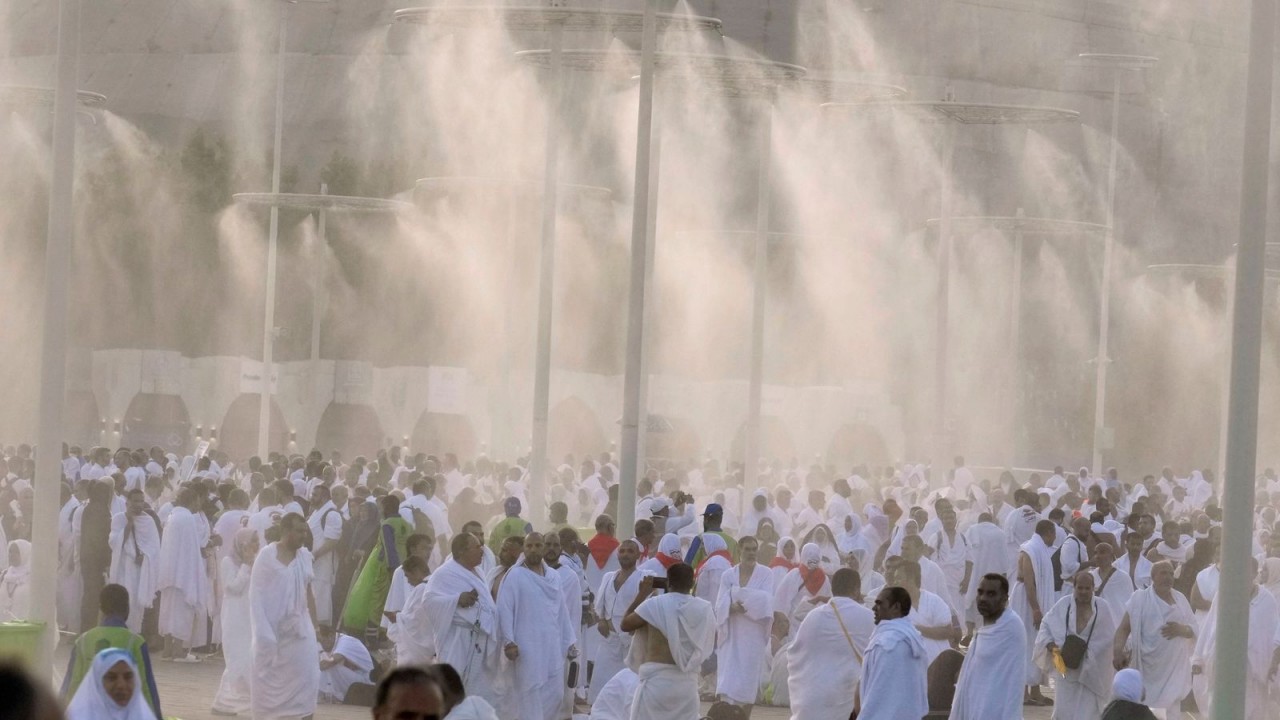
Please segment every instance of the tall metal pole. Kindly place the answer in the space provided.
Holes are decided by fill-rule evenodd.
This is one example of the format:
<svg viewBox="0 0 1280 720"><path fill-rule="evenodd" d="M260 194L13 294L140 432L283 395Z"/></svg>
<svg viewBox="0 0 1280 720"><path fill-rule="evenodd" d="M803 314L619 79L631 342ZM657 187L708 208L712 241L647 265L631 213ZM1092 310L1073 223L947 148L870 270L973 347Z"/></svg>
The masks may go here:
<svg viewBox="0 0 1280 720"><path fill-rule="evenodd" d="M628 327L625 360L623 410L621 425L619 501L618 506L618 525L625 534L633 527L636 486L639 470L639 456L642 354L644 342L644 320L647 247L649 243L650 159L653 124L653 104L655 65L657 0L646 0L643 19L641 66L639 93L631 250L630 283L628 307Z"/></svg>
<svg viewBox="0 0 1280 720"><path fill-rule="evenodd" d="M950 123L943 128L943 157L941 167L941 206L939 226L937 296L935 379L935 408L933 454L930 464L935 470L930 483L941 483L941 473L946 466L949 448L948 394L949 318L949 291L952 224L953 182L952 173L956 137L955 130Z"/></svg>
<svg viewBox="0 0 1280 720"><path fill-rule="evenodd" d="M308 400L308 421L311 425L311 434L313 448L317 437L319 418L319 380L321 333L321 317L327 300L327 284L325 280L325 255L327 247L327 211L321 209L318 213L318 244L314 251L312 274L312 309L310 361L310 384ZM321 195L328 195L328 184L322 183L320 189Z"/></svg>
<svg viewBox="0 0 1280 720"><path fill-rule="evenodd" d="M753 262L753 292L747 421L744 446L744 481L740 496L742 507L739 512L744 512L748 497L757 483L760 447L765 315L767 295L768 246L771 196L772 104L767 98L763 103L759 143L759 164L757 194L757 218Z"/></svg>
<svg viewBox="0 0 1280 720"><path fill-rule="evenodd" d="M539 529L545 525L545 477L548 431L550 370L554 295L554 274L558 188L560 127L563 97L563 24L551 26L550 70L551 74L551 89L548 104L545 149L537 331L534 389L534 409L530 463L529 520Z"/></svg>
<svg viewBox="0 0 1280 720"><path fill-rule="evenodd" d="M272 394L274 327L279 219L279 206L272 205L270 212L263 337L263 361L258 434L258 456L265 462L269 449L270 411ZM281 175L285 72L285 57L290 3L280 0L279 44L277 56L276 99L271 193L278 194L281 189Z"/></svg>
<svg viewBox="0 0 1280 720"><path fill-rule="evenodd" d="M67 280L70 273L74 228L73 200L76 116L79 49L80 0L60 0L53 133L53 150L45 266L36 480L33 513L41 521L32 523L31 621L45 624L46 632L40 646L36 671L46 678L52 673L52 650L56 636L57 552L57 517L59 508L62 470L60 449L63 438L63 415L65 399L68 310Z"/></svg>
<svg viewBox="0 0 1280 720"><path fill-rule="evenodd" d="M654 112L651 133L649 172L648 228L647 235L645 273L645 288L654 289L653 278L656 262L657 215L660 199L660 183L663 137L663 116L660 108ZM639 477L645 474L642 469L647 467L647 450L650 388L652 376L650 371L653 354L652 343L646 341L654 327L654 309L658 300L652 292L647 292L644 303L644 328L640 359L640 380L638 426L643 430L638 434L637 453L637 473Z"/></svg>
<svg viewBox="0 0 1280 720"><path fill-rule="evenodd" d="M1239 249L1236 258L1227 467L1224 489L1220 590L1217 600L1218 621L1215 654L1215 687L1212 717L1216 720L1241 720L1245 717L1249 608L1255 578L1250 576L1251 545L1257 442L1267 217L1275 22L1275 0L1252 0L1243 148Z"/></svg>
<svg viewBox="0 0 1280 720"><path fill-rule="evenodd" d="M1227 462L1228 431L1230 412L1230 384L1232 356L1230 350L1224 347L1222 362L1223 389L1220 400L1219 457L1216 469L1218 473L1215 491L1221 494L1225 482ZM1234 285L1235 281L1234 269L1228 265L1225 280L1227 287L1231 288L1229 313L1234 313L1235 295Z"/></svg>
<svg viewBox="0 0 1280 720"><path fill-rule="evenodd" d="M1011 294L1011 306L1009 340L1010 344L1010 362L1011 370L1008 384L1010 396L1008 405L1010 434L1008 463L1010 468L1017 466L1018 447L1017 437L1020 426L1018 420L1020 405L1021 375L1020 338L1021 303L1022 272L1024 244L1024 236L1021 223L1015 226ZM1016 215L1020 221L1025 215L1023 208L1018 208Z"/></svg>
<svg viewBox="0 0 1280 720"><path fill-rule="evenodd" d="M1102 443L1105 424L1105 409L1108 368L1110 362L1108 346L1109 340L1110 306L1115 235L1115 201L1117 176L1120 70L1113 70L1112 107L1107 197L1106 234L1104 240L1104 251L1099 323L1098 353L1095 362L1095 416L1091 471L1096 474L1102 474Z"/></svg>

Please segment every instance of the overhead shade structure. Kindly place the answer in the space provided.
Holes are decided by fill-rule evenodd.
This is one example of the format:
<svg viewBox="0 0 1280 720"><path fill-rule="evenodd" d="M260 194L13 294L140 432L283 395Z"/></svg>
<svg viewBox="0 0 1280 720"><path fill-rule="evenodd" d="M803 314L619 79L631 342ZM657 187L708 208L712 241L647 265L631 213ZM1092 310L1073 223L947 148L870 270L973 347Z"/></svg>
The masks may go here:
<svg viewBox="0 0 1280 720"><path fill-rule="evenodd" d="M257 453L258 424L261 396L257 393L240 394L231 404L220 423L217 448L228 455L233 461L242 464L250 457ZM285 417L278 403L272 398L268 448L283 452L288 448L289 432Z"/></svg>
<svg viewBox="0 0 1280 720"><path fill-rule="evenodd" d="M469 418L464 415L437 413L425 411L419 417L409 441L409 447L412 453L422 452L442 457L446 453L453 453L462 458L476 457L478 446L476 432Z"/></svg>
<svg viewBox="0 0 1280 720"><path fill-rule="evenodd" d="M140 393L134 397L121 421L121 433L118 446L134 448L148 448L156 445L166 451L182 455L189 451L191 440L191 425L187 407L180 396L163 394ZM116 445L110 432L103 442L108 446Z"/></svg>
<svg viewBox="0 0 1280 720"><path fill-rule="evenodd" d="M371 460L384 445L384 432L376 412L372 406L333 402L327 406L321 417L316 436L316 446L326 457L335 450L341 452L345 459L363 455Z"/></svg>

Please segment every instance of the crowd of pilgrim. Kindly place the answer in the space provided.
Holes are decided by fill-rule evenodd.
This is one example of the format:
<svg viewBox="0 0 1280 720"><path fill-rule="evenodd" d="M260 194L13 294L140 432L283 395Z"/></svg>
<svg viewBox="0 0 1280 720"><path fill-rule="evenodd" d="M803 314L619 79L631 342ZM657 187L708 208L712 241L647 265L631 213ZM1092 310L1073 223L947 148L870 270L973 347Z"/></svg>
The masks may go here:
<svg viewBox="0 0 1280 720"><path fill-rule="evenodd" d="M63 448L63 502L59 517L57 622L77 639L62 689L71 720L97 720L89 705L130 709L127 720L163 718L152 662L196 663L220 654L226 665L211 710L217 715L306 719L323 703L378 703L377 681L397 666L436 667L456 690L443 718L695 720L710 701L712 718L748 717L755 705L789 706L794 720L905 719L1005 720L1023 717L1024 707L1048 704L1061 720L1204 717L1212 705L1220 517L1213 475L1207 471L1121 479L1114 470L1032 473L1021 482L1008 472L980 478L957 457L949 470L906 466L853 470L761 464L758 475L765 486L741 497L741 468L669 463L650 469L638 484L633 528L618 528L618 469L608 454L549 468L545 498L531 498L527 468L488 460L403 453L398 447L346 461L337 453L251 458L242 468L220 453L180 459L160 451ZM1271 539L1280 500L1280 480L1268 469L1257 485L1246 704L1250 719L1275 717L1280 701L1275 672L1280 625L1280 535ZM6 448L0 472L0 528L9 549L8 567L0 572L0 617L23 620L30 612L31 448Z"/></svg>

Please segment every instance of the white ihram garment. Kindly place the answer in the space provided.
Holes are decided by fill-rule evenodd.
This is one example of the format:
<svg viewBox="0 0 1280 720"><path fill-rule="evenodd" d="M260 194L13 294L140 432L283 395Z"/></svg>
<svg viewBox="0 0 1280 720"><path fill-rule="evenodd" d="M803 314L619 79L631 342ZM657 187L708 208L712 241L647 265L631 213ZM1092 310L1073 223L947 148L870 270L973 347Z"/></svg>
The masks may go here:
<svg viewBox="0 0 1280 720"><path fill-rule="evenodd" d="M246 714L250 711L250 690L253 656L252 652L251 609L249 590L252 568L251 564L237 563L232 557L225 557L221 560L222 596L221 610L222 620L222 646L225 663L225 669L212 706L221 711Z"/></svg>
<svg viewBox="0 0 1280 720"><path fill-rule="evenodd" d="M1028 649L1023 621L1014 611L1006 608L997 621L977 628L961 670L950 715L950 720L1021 720L1024 684L1022 680L1025 673Z"/></svg>
<svg viewBox="0 0 1280 720"><path fill-rule="evenodd" d="M927 665L922 636L906 617L890 620L884 620L877 624L868 642L859 690L861 702L860 720L918 720L928 712L927 689ZM795 720L803 720L799 715Z"/></svg>
<svg viewBox="0 0 1280 720"><path fill-rule="evenodd" d="M319 671L316 637L309 613L308 595L312 574L311 553L304 548L299 549L294 559L286 566L279 561L276 542L261 549L254 563L250 583L250 600L253 661L252 665L251 696L252 715L255 720L268 720L302 718L314 714L318 697Z"/></svg>
<svg viewBox="0 0 1280 720"><path fill-rule="evenodd" d="M632 640L631 635L621 632L620 627L625 614L638 593L641 576L634 568L630 575L622 582L620 587L615 587L620 570L606 573L600 583L595 602L595 612L600 619L609 619L612 629L607 637L602 636L598 627L587 631L589 635L594 633L593 643L596 649L593 673L589 690L588 699L593 705L611 679L626 668L626 662Z"/></svg>
<svg viewBox="0 0 1280 720"><path fill-rule="evenodd" d="M740 704L754 704L757 698L761 677L769 656L769 643L773 620L773 576L769 568L756 564L745 587L741 583L741 574L737 566L722 573L715 609L716 620L719 630L719 647L717 651L717 694ZM730 612L735 603L740 603L746 612L735 614Z"/></svg>
<svg viewBox="0 0 1280 720"><path fill-rule="evenodd" d="M1099 720L1110 700L1114 675L1112 648L1118 623L1112 608L1105 600L1098 598L1093 599L1093 616L1083 629L1079 629L1079 612L1072 595L1061 598L1044 617L1035 641L1034 661L1045 673L1056 680L1056 688L1053 720ZM1068 669L1065 676L1058 675L1048 646L1051 641L1061 650L1068 635L1076 635L1087 642L1087 649L1080 668Z"/></svg>
<svg viewBox="0 0 1280 720"><path fill-rule="evenodd" d="M497 607L483 579L473 570L468 569L451 559L443 564L427 581L421 591L425 613L433 618L431 625L438 662L450 664L458 671L469 694L481 697L495 707L498 699L494 686L501 650L498 634ZM471 607L463 608L458 605L459 595L475 590L478 600ZM412 601L406 604L405 616L416 613L418 604ZM404 634L411 634L406 626Z"/></svg>
<svg viewBox="0 0 1280 720"><path fill-rule="evenodd" d="M319 509L312 513L308 521L313 538L314 547L318 547L325 542L331 543L330 551L315 559L314 564L315 577L312 587L315 604L317 623L335 626L332 600L334 584L336 579L338 558L335 545L341 538L344 520L340 511L329 501Z"/></svg>
<svg viewBox="0 0 1280 720"><path fill-rule="evenodd" d="M865 652L875 628L872 612L848 598L835 596L829 603L814 610L805 618L788 652L789 693L793 720L847 720L853 708L853 691L861 677Z"/></svg>
<svg viewBox="0 0 1280 720"><path fill-rule="evenodd" d="M697 672L701 664L712 652L715 639L715 622L713 609L706 601L680 593L668 593L648 598L635 610L649 625L635 632L628 664L639 676L639 683L634 697L631 720L696 720L700 717ZM648 633L658 631L666 638L674 664L645 662Z"/></svg>
<svg viewBox="0 0 1280 720"><path fill-rule="evenodd" d="M161 547L160 533L153 518L145 512L131 519L125 512L113 516L109 539L112 552L112 560L108 575L109 582L118 584L129 590L130 612L127 624L131 631L140 634L145 611L152 606L157 588L158 564Z"/></svg>
<svg viewBox="0 0 1280 720"><path fill-rule="evenodd" d="M1039 608L1043 614L1052 608L1057 599L1054 587L1054 576L1052 564L1052 552L1039 536L1033 535L1031 539L1022 544L1021 553L1027 555L1031 562ZM1043 682L1042 671L1031 661L1031 652L1036 632L1030 598L1027 593L1027 586L1019 579L1013 586L1009 606L1023 621L1026 646L1023 656L1025 660L1025 685L1037 685Z"/></svg>
<svg viewBox="0 0 1280 720"><path fill-rule="evenodd" d="M565 683L565 660L567 652L574 642L574 634L564 602L559 573L541 563L542 574L535 573L522 563L511 568L506 575L498 592L497 605L500 633L503 644L514 643L519 647L519 656L514 662L514 686L512 690L518 699L518 717L522 720L555 720L563 699Z"/></svg>
<svg viewBox="0 0 1280 720"><path fill-rule="evenodd" d="M1191 689L1191 667L1190 660L1196 640L1181 637L1163 638L1161 628L1168 622L1175 622L1195 628L1195 620L1188 601L1177 590L1171 590L1174 602L1170 604L1159 598L1152 587L1133 593L1127 608L1131 630L1126 650L1130 652L1129 666L1142 672L1145 694L1145 704L1152 708L1177 708Z"/></svg>
<svg viewBox="0 0 1280 720"><path fill-rule="evenodd" d="M161 594L159 629L162 634L176 638L189 648L199 645L203 636L210 590L210 584L201 550L207 537L202 539L196 517L185 507L175 507L170 514L161 539L157 588Z"/></svg>
<svg viewBox="0 0 1280 720"><path fill-rule="evenodd" d="M373 660L367 648L353 637L341 633L336 636L333 652L326 654L322 653L321 658L326 659L339 655L356 667L348 667L344 662L320 671L319 690L321 696L333 702L342 702L351 686L356 683L369 683L371 672L374 666Z"/></svg>
<svg viewBox="0 0 1280 720"><path fill-rule="evenodd" d="M1280 604L1266 589L1257 588L1250 602L1248 630L1246 698L1245 716L1247 720L1266 720L1269 716L1268 698L1270 682L1269 673L1272 661L1277 645L1277 632L1280 628ZM1214 679L1214 661L1218 610L1216 597L1198 637L1192 663L1201 667L1209 689L1205 711L1212 707Z"/></svg>

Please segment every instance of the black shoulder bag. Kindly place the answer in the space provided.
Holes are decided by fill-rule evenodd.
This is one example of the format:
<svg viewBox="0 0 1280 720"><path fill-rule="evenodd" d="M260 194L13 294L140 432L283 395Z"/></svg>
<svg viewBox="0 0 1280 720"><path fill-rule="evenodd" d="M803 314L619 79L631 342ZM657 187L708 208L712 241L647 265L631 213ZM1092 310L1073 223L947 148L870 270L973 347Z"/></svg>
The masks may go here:
<svg viewBox="0 0 1280 720"><path fill-rule="evenodd" d="M1065 666L1069 669L1079 669L1083 662L1097 618L1097 609L1095 608L1094 615L1089 627L1087 636L1084 638L1072 633L1071 614L1071 606L1069 605L1067 611L1066 627L1067 634L1060 651Z"/></svg>

